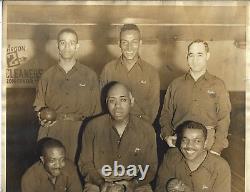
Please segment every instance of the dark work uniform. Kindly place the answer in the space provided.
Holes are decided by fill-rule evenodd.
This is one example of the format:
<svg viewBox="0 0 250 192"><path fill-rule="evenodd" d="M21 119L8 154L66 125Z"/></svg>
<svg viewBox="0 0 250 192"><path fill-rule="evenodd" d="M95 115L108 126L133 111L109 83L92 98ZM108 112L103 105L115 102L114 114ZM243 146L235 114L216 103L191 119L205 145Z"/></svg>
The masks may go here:
<svg viewBox="0 0 250 192"><path fill-rule="evenodd" d="M57 64L46 71L42 76L38 84L36 98L34 103L35 111L39 111L42 107L48 107L56 111L57 115L56 123L49 127L41 127L39 131L38 139L48 136L60 140L64 144L67 153L66 156L72 160L74 160L77 146L78 135L82 122L85 117L92 116L100 111L100 97L98 80L96 74L89 68L79 63L76 63L71 70L67 73Z"/></svg>
<svg viewBox="0 0 250 192"><path fill-rule="evenodd" d="M79 167L83 176L86 176L86 182L99 186L103 182L103 177L100 171L104 165L110 165L113 170L114 165L114 161L118 161L118 164L123 165L125 168L129 165L136 165L137 169L139 164L145 167L145 165L149 165L149 169L146 176L144 180L138 182L138 186L137 187L149 184L153 179L155 175L157 166L156 139L154 129L150 124L143 120L133 115L130 115L129 122L124 131L122 137L120 137L116 129L112 125L111 119L109 115L104 115L99 117L92 120L87 126L84 134L83 143L83 147L79 162Z"/></svg>
<svg viewBox="0 0 250 192"><path fill-rule="evenodd" d="M183 122L187 120L191 120L199 122L206 126L208 130L208 148L216 152L220 153L224 148L228 147L228 141L227 139L230 120L231 103L230 102L229 95L226 89L223 81L207 72L196 81L192 78L190 74L188 73L176 79L169 85L164 101L164 105L161 114L160 122L162 127L161 134L164 139L167 136L173 135L176 127Z"/></svg>
<svg viewBox="0 0 250 192"><path fill-rule="evenodd" d="M140 57L137 62L129 72L121 58L112 61L105 65L100 77L101 88L103 87L109 82L113 81L117 81L127 86L132 92L132 94L135 99L135 104L131 113L136 114L137 116L145 119L151 123L153 123L155 119L158 112L160 99L160 82L158 72L154 68L154 67L147 63L143 60Z"/></svg>
<svg viewBox="0 0 250 192"><path fill-rule="evenodd" d="M22 192L80 192L82 191L82 187L77 173L76 168L70 161L66 161L66 164L61 173L62 174L57 177L55 185L52 183L49 175L45 169L44 168L42 163L41 162L37 162L26 171L22 178L21 186L22 190Z"/></svg>
<svg viewBox="0 0 250 192"><path fill-rule="evenodd" d="M184 157L181 153L178 148L174 148L169 150L165 155L164 159L159 169L157 180L156 192L166 192L166 185L169 179L176 178L180 180L190 187L193 192L231 192L231 175L230 168L227 162L221 157L217 155L208 152L208 153L205 159L198 168L194 171L190 171L190 170L186 162Z"/></svg>

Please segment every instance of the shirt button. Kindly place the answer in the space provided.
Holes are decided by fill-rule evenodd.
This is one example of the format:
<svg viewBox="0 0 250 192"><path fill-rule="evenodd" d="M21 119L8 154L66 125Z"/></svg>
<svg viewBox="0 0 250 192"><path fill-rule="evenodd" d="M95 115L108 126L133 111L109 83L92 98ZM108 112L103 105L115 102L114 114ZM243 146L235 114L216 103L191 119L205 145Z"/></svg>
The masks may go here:
<svg viewBox="0 0 250 192"><path fill-rule="evenodd" d="M137 116L140 118L142 118L142 115Z"/></svg>
<svg viewBox="0 0 250 192"><path fill-rule="evenodd" d="M66 78L67 82L69 79L70 78Z"/></svg>

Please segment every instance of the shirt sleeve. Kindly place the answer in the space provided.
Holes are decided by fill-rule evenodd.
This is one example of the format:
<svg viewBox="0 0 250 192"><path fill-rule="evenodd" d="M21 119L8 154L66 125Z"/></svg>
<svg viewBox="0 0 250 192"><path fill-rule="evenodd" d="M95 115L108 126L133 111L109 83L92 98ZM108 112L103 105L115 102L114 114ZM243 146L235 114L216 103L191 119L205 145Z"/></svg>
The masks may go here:
<svg viewBox="0 0 250 192"><path fill-rule="evenodd" d="M154 131L153 127L151 127L149 128L153 131L147 135L148 139L148 143L146 147L145 156L144 160L145 164L143 169L145 170L145 166L148 165L149 165L149 168L145 178L143 180L139 181L137 177L136 180L138 181L138 185L137 183L136 187L148 184L153 180L156 174L158 164L157 153L156 135Z"/></svg>
<svg viewBox="0 0 250 192"><path fill-rule="evenodd" d="M164 100L163 108L161 112L160 122L161 128L161 134L162 138L165 138L166 136L170 136L174 134L172 123L173 116L174 114L174 99L172 93L172 84L170 84L166 92Z"/></svg>
<svg viewBox="0 0 250 192"><path fill-rule="evenodd" d="M160 166L158 172L158 174L156 182L156 188L155 192L167 192L166 189L166 185L168 181L172 178L175 178L175 169L174 171L175 165L174 166L175 158L175 153L173 153L173 152L178 149L169 149L167 153L165 155L161 165Z"/></svg>
<svg viewBox="0 0 250 192"><path fill-rule="evenodd" d="M148 110L147 114L149 114L150 122L153 123L158 113L160 102L160 82L159 75L157 71L156 70L151 80L150 85L150 94L151 92L148 102L147 110Z"/></svg>
<svg viewBox="0 0 250 192"><path fill-rule="evenodd" d="M85 177L85 181L99 186L104 182L104 178L100 175L97 169L95 168L94 163L93 155L93 151L94 133L94 125L93 127L91 121L87 126L84 133L83 138L82 145L82 149L78 163L79 169L83 177Z"/></svg>
<svg viewBox="0 0 250 192"><path fill-rule="evenodd" d="M76 167L72 165L71 168L69 177L69 181L67 191L70 192L82 192L82 186L77 172Z"/></svg>
<svg viewBox="0 0 250 192"><path fill-rule="evenodd" d="M223 82L222 81L222 86L218 89L217 104L217 112L218 120L217 124L215 128L215 140L214 144L211 149L213 151L220 153L223 149L228 147L228 138L227 140L229 126L230 124L230 119L231 105L229 95Z"/></svg>
<svg viewBox="0 0 250 192"><path fill-rule="evenodd" d="M92 107L91 111L92 115L96 115L100 113L101 111L100 95L99 83L98 79L96 75L93 76L92 84L93 82L92 87L91 93L92 97L90 100L91 102L92 100Z"/></svg>
<svg viewBox="0 0 250 192"><path fill-rule="evenodd" d="M32 178L34 177L30 177L25 174L25 176L24 174L21 180L21 191L24 192L32 192L36 191L36 187L32 184L34 184L34 182L32 182Z"/></svg>
<svg viewBox="0 0 250 192"><path fill-rule="evenodd" d="M222 161L224 162L223 164L219 164L219 166L217 166L217 177L215 181L215 183L213 189L214 192L222 192L220 191L227 192L231 192L231 173L230 168L227 162L226 161Z"/></svg>
<svg viewBox="0 0 250 192"><path fill-rule="evenodd" d="M36 89L36 95L35 100L33 105L35 110L35 111L39 111L41 108L46 107L45 97L47 85L47 81L43 78L43 75L42 77L39 81Z"/></svg>

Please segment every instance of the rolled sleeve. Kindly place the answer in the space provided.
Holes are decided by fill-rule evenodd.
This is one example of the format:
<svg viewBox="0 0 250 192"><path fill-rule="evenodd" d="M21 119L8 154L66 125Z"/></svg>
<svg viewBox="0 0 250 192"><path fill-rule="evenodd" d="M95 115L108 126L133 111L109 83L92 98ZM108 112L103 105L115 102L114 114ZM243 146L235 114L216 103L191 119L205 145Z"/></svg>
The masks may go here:
<svg viewBox="0 0 250 192"><path fill-rule="evenodd" d="M36 95L35 100L33 104L33 106L35 110L35 111L39 111L41 108L46 107L45 97L46 93L47 81L45 79L41 78L38 83L36 90Z"/></svg>
<svg viewBox="0 0 250 192"><path fill-rule="evenodd" d="M218 120L215 130L216 128L215 135L215 140L214 144L211 149L213 151L220 153L223 149L228 147L228 138L227 140L229 126L230 124L230 119L231 105L229 95L223 82L219 90L218 100L217 107Z"/></svg>
<svg viewBox="0 0 250 192"><path fill-rule="evenodd" d="M173 116L174 110L173 111L174 105L172 93L172 85L171 83L166 92L166 94L164 100L163 108L161 112L160 122L161 128L161 134L162 138L165 138L166 136L170 136L174 134L172 123Z"/></svg>
<svg viewBox="0 0 250 192"><path fill-rule="evenodd" d="M89 183L91 183L100 186L104 181L103 177L99 174L98 170L96 169L94 165L93 152L94 148L93 150L94 134L94 130L93 132L94 127L90 124L86 127L82 144L82 149L80 157L78 164L81 174L85 177L85 181Z"/></svg>

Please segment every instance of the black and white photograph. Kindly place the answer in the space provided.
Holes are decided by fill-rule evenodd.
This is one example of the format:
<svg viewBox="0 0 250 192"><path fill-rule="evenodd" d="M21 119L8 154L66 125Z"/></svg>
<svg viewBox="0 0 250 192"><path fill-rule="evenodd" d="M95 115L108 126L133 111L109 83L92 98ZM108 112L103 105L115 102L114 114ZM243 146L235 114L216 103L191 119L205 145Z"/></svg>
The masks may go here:
<svg viewBox="0 0 250 192"><path fill-rule="evenodd" d="M2 96L2 172L1 191L5 192L239 192L250 191L247 181L247 169L250 165L247 138L247 97L247 84L250 79L250 69L248 65L250 61L249 36L249 3L244 1L54 1L40 1L3 1Z"/></svg>

